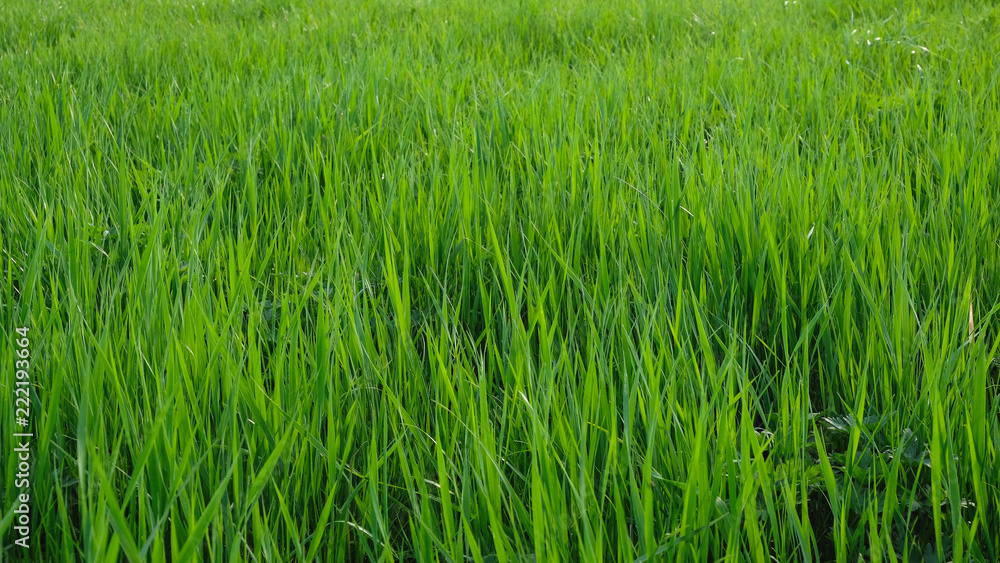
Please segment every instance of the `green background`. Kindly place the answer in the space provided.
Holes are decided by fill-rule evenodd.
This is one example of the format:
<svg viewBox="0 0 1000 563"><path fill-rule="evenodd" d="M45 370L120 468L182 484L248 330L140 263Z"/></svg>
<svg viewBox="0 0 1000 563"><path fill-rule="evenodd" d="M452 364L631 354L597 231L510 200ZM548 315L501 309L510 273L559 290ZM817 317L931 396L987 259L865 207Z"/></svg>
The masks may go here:
<svg viewBox="0 0 1000 563"><path fill-rule="evenodd" d="M1000 425L996 397L1000 284L999 9L988 3L945 1L463 1L17 1L0 3L0 314L2 318L2 559L44 561L648 561L927 561L1000 560ZM16 326L31 327L33 548L13 548L13 361Z"/></svg>

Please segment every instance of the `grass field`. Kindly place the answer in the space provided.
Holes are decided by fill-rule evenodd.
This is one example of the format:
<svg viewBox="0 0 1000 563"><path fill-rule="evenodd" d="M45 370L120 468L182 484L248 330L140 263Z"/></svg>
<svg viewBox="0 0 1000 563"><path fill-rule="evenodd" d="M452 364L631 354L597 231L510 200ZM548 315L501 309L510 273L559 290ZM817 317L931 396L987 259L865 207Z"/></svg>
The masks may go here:
<svg viewBox="0 0 1000 563"><path fill-rule="evenodd" d="M2 324L0 398L0 561L437 561L495 563L530 561L1000 561L1000 351L1000 9L987 2L857 0L721 1L247 0L222 1L16 0L0 3L0 314ZM21 493L30 496L29 548L18 545ZM18 390L31 388L28 424L17 424ZM30 477L19 478L22 443L29 443Z"/></svg>

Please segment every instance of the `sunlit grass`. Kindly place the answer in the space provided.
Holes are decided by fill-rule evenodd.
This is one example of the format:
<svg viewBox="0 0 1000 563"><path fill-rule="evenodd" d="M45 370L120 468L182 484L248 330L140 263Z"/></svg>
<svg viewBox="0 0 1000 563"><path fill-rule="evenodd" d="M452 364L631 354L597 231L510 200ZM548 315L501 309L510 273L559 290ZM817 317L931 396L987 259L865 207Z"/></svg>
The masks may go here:
<svg viewBox="0 0 1000 563"><path fill-rule="evenodd" d="M1000 9L979 3L810 1L544 2L219 0L202 2L0 2L0 214L3 492L0 532L9 546L14 470L9 433L14 327L31 326L35 359L33 548L0 551L0 560L69 561L777 561L1000 561L999 357L1000 255Z"/></svg>

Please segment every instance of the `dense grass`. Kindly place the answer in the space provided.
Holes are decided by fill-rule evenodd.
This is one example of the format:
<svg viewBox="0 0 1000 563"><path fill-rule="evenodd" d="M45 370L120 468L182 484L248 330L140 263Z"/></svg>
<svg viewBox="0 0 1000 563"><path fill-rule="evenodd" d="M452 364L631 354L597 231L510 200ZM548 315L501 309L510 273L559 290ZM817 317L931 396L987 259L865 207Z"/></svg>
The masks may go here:
<svg viewBox="0 0 1000 563"><path fill-rule="evenodd" d="M20 0L0 3L0 294L3 331L1 560L67 561L339 561L845 561L1000 560L999 370L1000 260L1000 8L952 1L576 2L213 0L199 3ZM33 546L28 554L12 544L14 462L11 437L14 327L31 326L34 382Z"/></svg>

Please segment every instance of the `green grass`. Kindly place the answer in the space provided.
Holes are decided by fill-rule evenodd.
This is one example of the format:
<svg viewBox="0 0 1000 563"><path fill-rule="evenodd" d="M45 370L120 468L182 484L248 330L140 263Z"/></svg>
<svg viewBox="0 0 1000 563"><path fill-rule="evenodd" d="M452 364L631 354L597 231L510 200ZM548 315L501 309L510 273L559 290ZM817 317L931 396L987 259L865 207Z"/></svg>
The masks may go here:
<svg viewBox="0 0 1000 563"><path fill-rule="evenodd" d="M0 318L2 322L0 560L65 561L775 561L1000 561L1000 370L992 358L1000 356L1000 7L961 1L740 0L571 2L238 0L222 1L20 0L0 3ZM31 327L33 397L32 548L14 547L13 366L17 326Z"/></svg>

